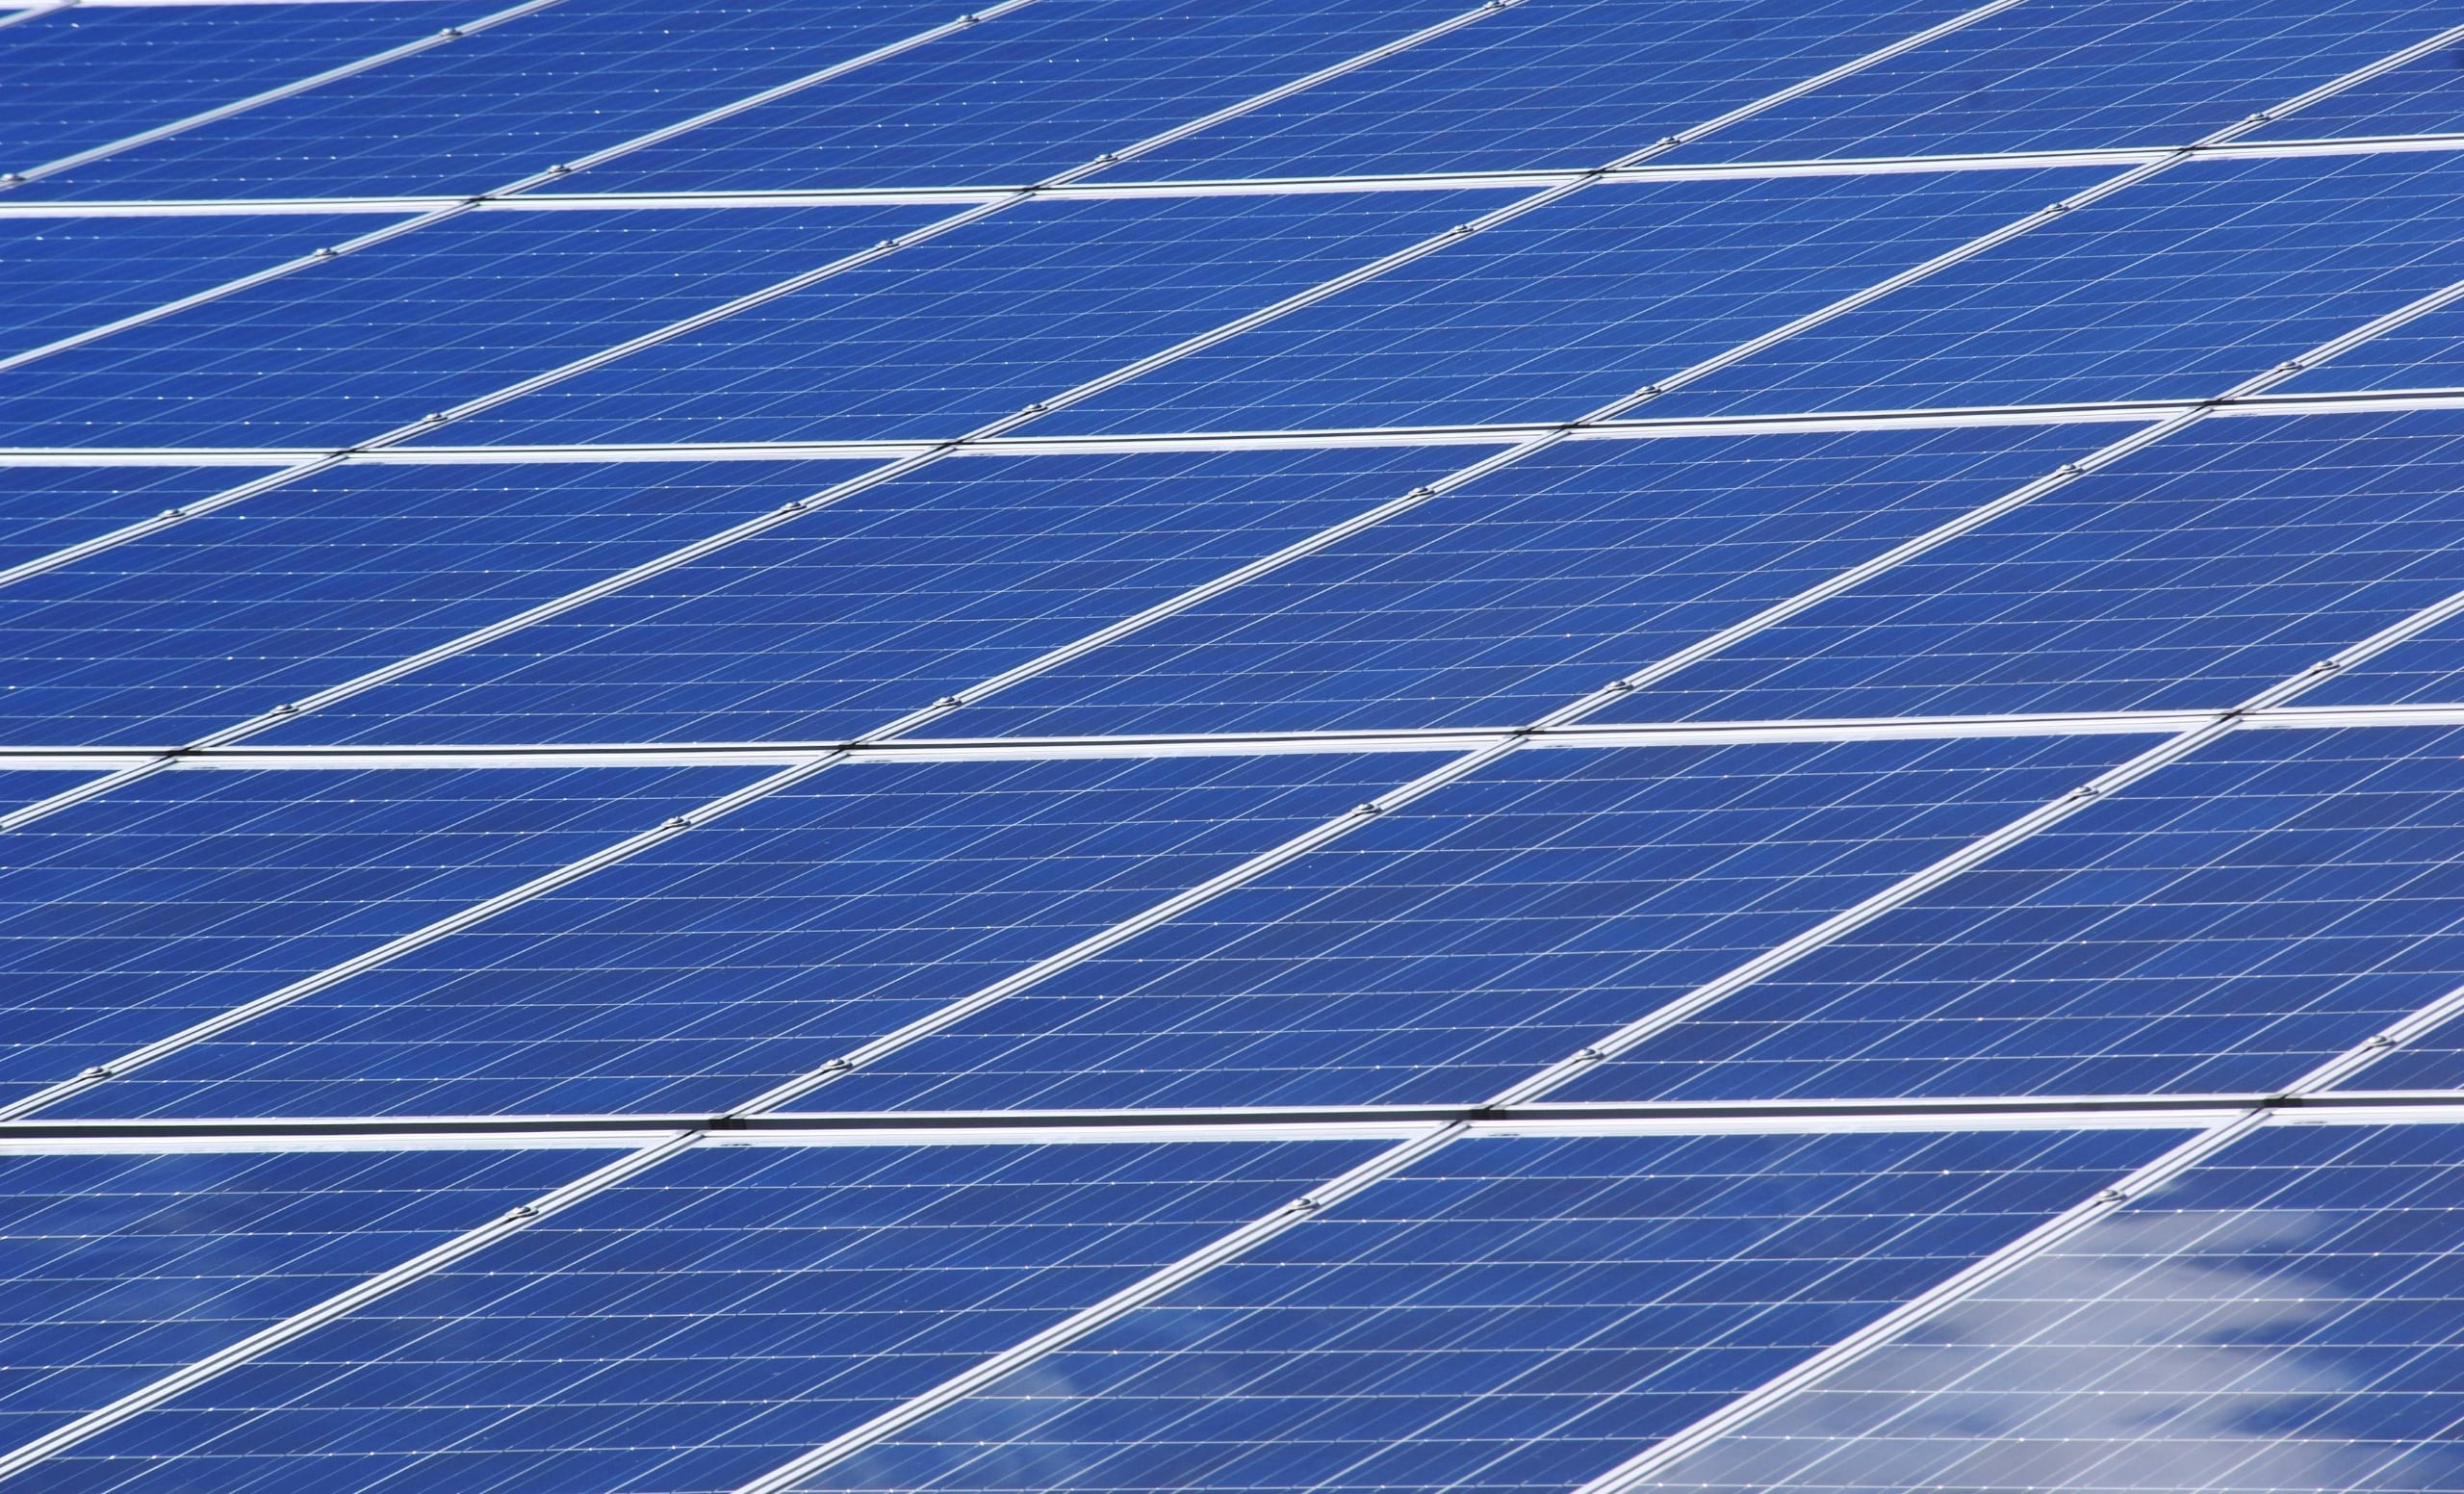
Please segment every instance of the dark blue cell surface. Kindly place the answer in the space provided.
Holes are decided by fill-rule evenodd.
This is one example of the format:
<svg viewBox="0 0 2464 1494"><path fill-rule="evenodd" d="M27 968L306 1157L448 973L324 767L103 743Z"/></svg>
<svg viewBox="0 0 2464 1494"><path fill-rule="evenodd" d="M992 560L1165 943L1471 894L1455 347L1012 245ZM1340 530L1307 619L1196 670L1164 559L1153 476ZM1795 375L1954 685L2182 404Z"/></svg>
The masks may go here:
<svg viewBox="0 0 2464 1494"><path fill-rule="evenodd" d="M1867 0L1665 0L1640 11L1618 0L1523 0L1460 28L1123 165L1110 177L1180 180L1596 167L1609 162L1951 17L1959 7L1937 0L1877 5Z"/></svg>
<svg viewBox="0 0 2464 1494"><path fill-rule="evenodd" d="M11 83L0 102L0 170L20 172L380 53L490 12L485 2L438 4L431 0L329 0L315 4L182 5L136 8L84 7L15 23L0 31L0 64Z"/></svg>
<svg viewBox="0 0 2464 1494"><path fill-rule="evenodd" d="M0 1155L0 1435L13 1447L116 1400L558 1186L609 1159L605 1151L447 1149L420 1151L74 1153Z"/></svg>
<svg viewBox="0 0 2464 1494"><path fill-rule="evenodd" d="M849 765L757 803L556 893L93 1093L75 1113L111 1116L720 1110L736 1105L1284 841L1424 768L1431 758L1401 755Z"/></svg>
<svg viewBox="0 0 2464 1494"><path fill-rule="evenodd" d="M321 214L251 217L179 217L83 219L0 218L0 254L11 270L0 285L0 357L13 356L93 329L399 220L398 217Z"/></svg>
<svg viewBox="0 0 2464 1494"><path fill-rule="evenodd" d="M2464 629L2451 618L2428 628L2350 667L2303 694L2303 704L2316 706L2348 706L2453 703L2464 699Z"/></svg>
<svg viewBox="0 0 2464 1494"><path fill-rule="evenodd" d="M1564 1098L1665 1098L2276 1091L2454 988L2464 974L2464 737L2445 728L2237 734L2103 800L1676 1025L1567 1088Z"/></svg>
<svg viewBox="0 0 2464 1494"><path fill-rule="evenodd" d="M268 739L291 742L833 740L873 733L958 689L972 686L1397 497L1466 459L1460 451L1343 450L948 461L860 493L763 535L300 720ZM978 734L962 716L930 728L932 735Z"/></svg>
<svg viewBox="0 0 2464 1494"><path fill-rule="evenodd" d="M1407 192L1035 202L951 232L457 426L453 441L531 443L953 437L1142 360L1483 214L1511 195L1495 192Z"/></svg>
<svg viewBox="0 0 2464 1494"><path fill-rule="evenodd" d="M619 840L748 780L750 769L566 770L164 773L10 831L0 842L0 966L8 974L0 1093L13 1099L370 949Z"/></svg>
<svg viewBox="0 0 2464 1494"><path fill-rule="evenodd" d="M882 185L935 186L1035 181L1206 116L1462 12L1461 0L1226 0L1208 5L1133 0L1040 0L963 33L622 158L574 180L580 191L724 191Z"/></svg>
<svg viewBox="0 0 2464 1494"><path fill-rule="evenodd" d="M931 208L864 208L802 212L697 210L468 215L0 374L10 415L0 422L0 442L33 445L349 446L822 266L934 214Z"/></svg>
<svg viewBox="0 0 2464 1494"><path fill-rule="evenodd" d="M973 735L1419 728L1522 725L2034 478L2104 438L2094 427L1880 432L1560 446L963 709L941 728Z"/></svg>
<svg viewBox="0 0 2464 1494"><path fill-rule="evenodd" d="M2442 152L2370 156L2194 162L2171 169L1731 366L1647 407L1660 417L1841 409L1880 409L2212 397L2464 275L2464 159Z"/></svg>
<svg viewBox="0 0 2464 1494"><path fill-rule="evenodd" d="M1364 1159L1373 1143L702 1147L527 1228L471 1261L424 1279L23 1476L30 1489L255 1491L316 1482L403 1491L488 1489L493 1494L721 1494L1147 1275Z"/></svg>
<svg viewBox="0 0 2464 1494"><path fill-rule="evenodd" d="M2105 173L2073 169L1606 184L1531 213L1037 423L1040 433L1142 432L1570 420L1714 356L2031 212Z"/></svg>
<svg viewBox="0 0 2464 1494"><path fill-rule="evenodd" d="M864 1068L822 1091L830 1109L939 1109L1481 1101L1766 947L1882 889L2132 753L2145 738L2084 737L1526 752L1364 825L1327 846Z"/></svg>
<svg viewBox="0 0 2464 1494"><path fill-rule="evenodd" d="M2464 1448L2455 1433L2464 1377L2464 1266L2453 1244L2464 1204L2464 1131L2452 1125L2319 1127L2271 1124L2160 1190L2069 1237L1825 1381L1666 1470L1665 1484L1713 1494L1829 1494L1952 1486L1992 1494L2057 1487L2233 1491L2301 1488L2427 1494L2464 1486Z"/></svg>
<svg viewBox="0 0 2464 1494"><path fill-rule="evenodd" d="M1458 1143L1103 1330L796 1486L830 1491L1176 1489L1270 1494L1493 1493L1578 1487L2087 1197L2173 1142L2178 1132L2111 1131L1803 1136L1476 1138Z"/></svg>
<svg viewBox="0 0 2464 1494"><path fill-rule="evenodd" d="M1672 161L1746 161L2185 144L2293 99L2439 31L2454 18L2439 5L2408 0L2032 0L1757 116L1671 156ZM2275 133L2307 136L2310 111L2296 111Z"/></svg>
<svg viewBox="0 0 2464 1494"><path fill-rule="evenodd" d="M551 8L340 82L31 186L27 193L83 199L484 192L860 57L873 49L956 19L961 8L932 0L710 0L683 11L664 0L562 0ZM391 12L417 12L428 30L493 13L479 4L390 6Z"/></svg>
<svg viewBox="0 0 2464 1494"><path fill-rule="evenodd" d="M261 475L247 469L154 467L150 466L72 468L0 465L0 568L24 564L214 494Z"/></svg>
<svg viewBox="0 0 2464 1494"><path fill-rule="evenodd" d="M2221 708L2236 704L2464 586L2464 416L2423 414L2210 421L2088 476L1724 650L1602 711L1599 720L1760 719Z"/></svg>
<svg viewBox="0 0 2464 1494"><path fill-rule="evenodd" d="M180 744L499 622L818 491L864 465L817 462L678 465L346 468L278 489L0 590L0 647L14 662L0 691L0 742ZM491 734L501 741L520 728L501 721Z"/></svg>
<svg viewBox="0 0 2464 1494"><path fill-rule="evenodd" d="M2454 132L2464 127L2464 43L2451 42L2410 63L2313 104L2255 132L2250 138L2261 141L2390 137Z"/></svg>

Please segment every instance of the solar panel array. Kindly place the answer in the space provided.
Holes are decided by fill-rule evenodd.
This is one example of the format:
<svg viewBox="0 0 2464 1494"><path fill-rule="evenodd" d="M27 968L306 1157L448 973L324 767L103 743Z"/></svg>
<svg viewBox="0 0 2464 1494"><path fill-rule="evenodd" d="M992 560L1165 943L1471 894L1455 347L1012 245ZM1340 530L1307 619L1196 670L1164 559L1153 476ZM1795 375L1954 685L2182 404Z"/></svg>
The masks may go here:
<svg viewBox="0 0 2464 1494"><path fill-rule="evenodd" d="M0 790L0 1482L28 1494L938 1494L2464 1489L2464 25L2414 0L1004 0L968 14L937 0L23 1L0 16L0 623L9 632Z"/></svg>

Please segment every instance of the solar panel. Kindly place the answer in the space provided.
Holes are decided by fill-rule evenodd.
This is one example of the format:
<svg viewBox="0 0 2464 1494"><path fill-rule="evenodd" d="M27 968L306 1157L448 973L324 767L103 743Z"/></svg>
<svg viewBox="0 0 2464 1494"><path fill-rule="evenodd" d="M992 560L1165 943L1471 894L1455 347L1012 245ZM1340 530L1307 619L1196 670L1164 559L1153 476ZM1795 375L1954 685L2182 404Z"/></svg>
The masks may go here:
<svg viewBox="0 0 2464 1494"><path fill-rule="evenodd" d="M0 1494L1616 1494L1935 1489L2424 1494L2455 1487L2464 803L2464 407L2453 16L2410 0L1229 0L857 1L27 0L0 9Z"/></svg>

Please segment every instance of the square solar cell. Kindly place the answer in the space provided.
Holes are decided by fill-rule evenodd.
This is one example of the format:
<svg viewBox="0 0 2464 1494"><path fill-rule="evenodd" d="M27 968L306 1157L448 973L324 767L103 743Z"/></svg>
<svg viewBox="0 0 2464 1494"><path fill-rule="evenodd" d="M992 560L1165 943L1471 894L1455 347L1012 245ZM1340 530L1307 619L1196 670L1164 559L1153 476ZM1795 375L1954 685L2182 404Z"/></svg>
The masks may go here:
<svg viewBox="0 0 2464 1494"><path fill-rule="evenodd" d="M800 1105L836 1110L1479 1102L1774 942L1868 895L2132 753L2145 738L2078 737L1520 752L1076 967L1063 970L825 1087Z"/></svg>
<svg viewBox="0 0 2464 1494"><path fill-rule="evenodd" d="M697 1149L533 1225L470 1261L427 1278L18 1478L28 1490L234 1492L300 1487L302 1480L359 1489L717 1494L1117 1290L1363 1159L1370 1143L742 1147Z"/></svg>
<svg viewBox="0 0 2464 1494"><path fill-rule="evenodd" d="M1665 0L1642 10L1615 0L1523 0L1481 20L1126 164L1108 174L1123 178L1187 180L1596 167L1954 16L1961 8L1944 2L1875 5L1868 0Z"/></svg>
<svg viewBox="0 0 2464 1494"><path fill-rule="evenodd" d="M929 208L860 208L806 211L660 210L603 214L481 214L465 216L2 374L0 389L13 414L0 423L0 441L54 445L352 445L467 399L477 398L825 265L934 215Z"/></svg>
<svg viewBox="0 0 2464 1494"><path fill-rule="evenodd" d="M2343 157L2196 161L2185 164L1718 372L1647 406L1653 417L2210 398L2464 275L2464 158L2442 152Z"/></svg>
<svg viewBox="0 0 2464 1494"><path fill-rule="evenodd" d="M112 1402L557 1187L606 1160L605 1151L442 1149L423 1150L82 1152L0 1156L0 1437L11 1448Z"/></svg>
<svg viewBox="0 0 2464 1494"><path fill-rule="evenodd" d="M1998 497L2106 439L2098 426L1872 432L1560 446L1378 525L1314 555L968 707L939 729L989 735L1514 726L1525 723Z"/></svg>
<svg viewBox="0 0 2464 1494"><path fill-rule="evenodd" d="M2060 1487L2246 1494L2282 1489L2431 1492L2464 1484L2464 1449L2456 1438L2464 1299L2454 1241L2464 1199L2464 1132L2451 1124L2361 1128L2272 1125L2048 1251L1658 1476L1648 1487L1703 1494L1958 1488L1990 1494Z"/></svg>
<svg viewBox="0 0 2464 1494"><path fill-rule="evenodd" d="M894 185L1017 184L1041 179L1367 51L1466 10L1465 0L1222 0L1207 5L1133 0L1040 0L963 33L594 168L572 184L588 191L725 191Z"/></svg>
<svg viewBox="0 0 2464 1494"><path fill-rule="evenodd" d="M957 436L1358 269L1511 199L1500 192L1391 192L1034 202L967 226L452 427L456 443L934 438Z"/></svg>
<svg viewBox="0 0 2464 1494"><path fill-rule="evenodd" d="M1607 707L1596 720L1758 719L2227 708L2464 587L2464 417L2442 411L2398 415L2210 421L2085 477Z"/></svg>
<svg viewBox="0 0 2464 1494"><path fill-rule="evenodd" d="M1562 1096L1593 1099L2274 1092L2457 987L2464 972L2457 887L2464 876L2464 738L2451 729L2239 733L2099 802L1658 1034L1568 1087Z"/></svg>
<svg viewBox="0 0 2464 1494"><path fill-rule="evenodd" d="M807 1491L1111 1491L1147 1489L1288 1494L1463 1494L1573 1488L2071 1205L2172 1142L2170 1133L2114 1131L1801 1136L1499 1138L1462 1141L1116 1324L796 1486Z"/></svg>
<svg viewBox="0 0 2464 1494"><path fill-rule="evenodd" d="M1680 161L1750 161L2186 144L2320 87L2451 25L2454 17L2440 5L2405 0L2029 0L1936 41L1754 116L1671 158ZM2288 116L2292 134L2308 135L2303 110Z"/></svg>
<svg viewBox="0 0 2464 1494"><path fill-rule="evenodd" d="M1454 451L1342 450L1309 452L1168 453L944 462L844 499L757 538L289 724L268 739L285 742L347 742L837 740L871 734L956 690L984 682L1391 500L1463 460ZM933 734L971 732L955 720Z"/></svg>
<svg viewBox="0 0 2464 1494"><path fill-rule="evenodd" d="M927 0L700 0L685 12L666 0L560 0L554 6L408 59L28 187L29 194L88 199L484 192L835 64L955 18L961 8ZM474 19L498 8L478 3L387 6L417 14L425 30ZM295 8L307 15L328 9L321 4ZM310 69L285 69L280 82Z"/></svg>
<svg viewBox="0 0 2464 1494"><path fill-rule="evenodd" d="M0 647L16 662L0 742L180 744L462 636L821 490L864 465L819 462L703 465L345 468L255 497L0 590Z"/></svg>
<svg viewBox="0 0 2464 1494"><path fill-rule="evenodd" d="M1571 420L1998 227L2108 173L2072 169L1610 183L1544 208L1038 422L1039 433L1151 432Z"/></svg>
<svg viewBox="0 0 2464 1494"><path fill-rule="evenodd" d="M0 966L9 974L0 1095L13 1100L396 938L613 842L748 780L746 769L179 773L158 775L7 833L0 852Z"/></svg>
<svg viewBox="0 0 2464 1494"><path fill-rule="evenodd" d="M1284 841L1422 769L1424 757L1275 757L849 765L763 799L553 894L91 1092L54 1113L100 1116L293 1115L714 1111L731 1108Z"/></svg>
<svg viewBox="0 0 2464 1494"><path fill-rule="evenodd" d="M0 568L42 559L60 550L95 539L120 528L217 494L256 475L244 469L136 467L63 468L0 464Z"/></svg>
<svg viewBox="0 0 2464 1494"><path fill-rule="evenodd" d="M485 3L439 5L430 0L328 0L315 4L207 4L126 9L85 7L11 25L0 33L0 64L11 83L0 104L0 171L22 171L417 40L452 22L487 13Z"/></svg>

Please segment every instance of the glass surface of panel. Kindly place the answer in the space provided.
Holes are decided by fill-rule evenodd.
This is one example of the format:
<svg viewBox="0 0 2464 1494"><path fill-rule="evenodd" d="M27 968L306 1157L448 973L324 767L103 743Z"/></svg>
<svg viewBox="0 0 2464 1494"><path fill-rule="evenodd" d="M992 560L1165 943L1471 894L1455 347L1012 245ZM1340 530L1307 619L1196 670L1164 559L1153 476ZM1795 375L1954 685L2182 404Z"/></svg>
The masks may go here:
<svg viewBox="0 0 2464 1494"><path fill-rule="evenodd" d="M2458 69L2464 67L2464 44L2445 47L2262 127L2248 138L2259 141L2370 138L2451 133L2464 127L2464 88L2459 88Z"/></svg>
<svg viewBox="0 0 2464 1494"><path fill-rule="evenodd" d="M2464 1197L2464 1127L2423 1125L2376 1128L2270 1126L1995 1280L1917 1327L1675 1465L1644 1487L1699 1494L1958 1488L1987 1494L2051 1488L2246 1494L2283 1490L2424 1494L2464 1486L2464 1449L2456 1435L2464 1322L2464 1269L2454 1248Z"/></svg>
<svg viewBox="0 0 2464 1494"><path fill-rule="evenodd" d="M557 1187L608 1159L601 1150L448 1150L0 1154L0 1437L13 1447L116 1400Z"/></svg>
<svg viewBox="0 0 2464 1494"><path fill-rule="evenodd" d="M0 647L15 663L0 742L179 744L504 619L821 490L864 465L819 462L776 464L352 468L285 486L0 590ZM519 733L518 720L498 720L494 737Z"/></svg>
<svg viewBox="0 0 2464 1494"><path fill-rule="evenodd" d="M0 966L8 971L0 1093L12 1100L369 949L589 853L749 780L748 769L565 770L178 773L160 774L9 832L0 867Z"/></svg>
<svg viewBox="0 0 2464 1494"><path fill-rule="evenodd" d="M32 1489L88 1494L174 1488L193 1494L325 1486L512 1494L719 1494L1119 1289L1366 1158L1374 1143L882 1146L697 1149L545 1220L498 1245L20 1476Z"/></svg>
<svg viewBox="0 0 2464 1494"><path fill-rule="evenodd" d="M832 1110L1479 1102L1769 945L1877 890L2130 754L2144 738L2086 737L1525 752L1362 826L1323 848L858 1070L825 1090Z"/></svg>
<svg viewBox="0 0 2464 1494"><path fill-rule="evenodd" d="M757 801L673 841L233 1033L91 1092L56 1114L132 1116L662 1112L727 1110L1282 842L1423 769L1424 756L1308 756L847 766Z"/></svg>
<svg viewBox="0 0 2464 1494"><path fill-rule="evenodd" d="M797 1486L813 1491L1515 1491L1574 1488L2081 1199L2172 1142L2177 1133L2120 1132L1476 1139L1457 1143L1157 1302Z"/></svg>
<svg viewBox="0 0 2464 1494"><path fill-rule="evenodd" d="M247 469L155 467L63 468L0 464L0 566L18 566L221 491L260 475Z"/></svg>
<svg viewBox="0 0 2464 1494"><path fill-rule="evenodd" d="M2464 972L2457 887L2464 870L2464 738L2449 728L2239 733L2109 797L1678 1024L1568 1087L1568 1099L2274 1092L2455 988Z"/></svg>
<svg viewBox="0 0 2464 1494"><path fill-rule="evenodd" d="M279 729L269 741L346 742L839 740L867 733L1386 502L1460 463L1458 451L1338 450L1313 452L1164 453L944 462L854 495L757 537ZM954 716L922 729L931 735L977 734Z"/></svg>

